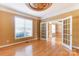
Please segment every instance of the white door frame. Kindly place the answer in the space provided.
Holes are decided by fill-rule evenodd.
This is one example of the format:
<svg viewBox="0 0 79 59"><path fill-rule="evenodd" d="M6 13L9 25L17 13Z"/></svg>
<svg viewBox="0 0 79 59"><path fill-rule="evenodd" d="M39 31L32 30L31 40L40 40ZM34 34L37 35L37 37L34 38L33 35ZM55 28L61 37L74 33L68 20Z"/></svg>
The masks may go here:
<svg viewBox="0 0 79 59"><path fill-rule="evenodd" d="M62 45L72 51L72 16L68 16L70 17L67 17L63 19L62 20ZM63 25L63 20L67 20L65 19L70 19L70 46L69 46L64 43L63 42L63 38L64 40L63 35L63 28L64 30Z"/></svg>

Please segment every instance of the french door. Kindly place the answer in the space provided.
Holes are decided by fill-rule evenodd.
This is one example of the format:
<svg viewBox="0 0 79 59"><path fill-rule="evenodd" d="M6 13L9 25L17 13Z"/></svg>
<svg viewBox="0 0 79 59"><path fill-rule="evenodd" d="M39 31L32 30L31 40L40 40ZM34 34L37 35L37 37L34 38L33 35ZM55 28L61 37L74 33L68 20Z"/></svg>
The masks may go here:
<svg viewBox="0 0 79 59"><path fill-rule="evenodd" d="M63 26L62 29L63 33L62 31L62 45L63 45L68 49L72 50L72 16L70 16L68 17L61 20L63 20L62 25Z"/></svg>
<svg viewBox="0 0 79 59"><path fill-rule="evenodd" d="M46 22L42 22L40 25L40 38L43 40L48 40L48 23Z"/></svg>

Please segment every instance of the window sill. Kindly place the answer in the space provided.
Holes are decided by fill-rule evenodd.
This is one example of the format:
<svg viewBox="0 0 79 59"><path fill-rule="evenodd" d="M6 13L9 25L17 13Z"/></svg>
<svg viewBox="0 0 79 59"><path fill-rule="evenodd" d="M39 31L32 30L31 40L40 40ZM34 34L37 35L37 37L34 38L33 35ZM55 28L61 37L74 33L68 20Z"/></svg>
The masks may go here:
<svg viewBox="0 0 79 59"><path fill-rule="evenodd" d="M29 38L33 37L31 36L27 37L23 37L15 38L15 40L20 39Z"/></svg>

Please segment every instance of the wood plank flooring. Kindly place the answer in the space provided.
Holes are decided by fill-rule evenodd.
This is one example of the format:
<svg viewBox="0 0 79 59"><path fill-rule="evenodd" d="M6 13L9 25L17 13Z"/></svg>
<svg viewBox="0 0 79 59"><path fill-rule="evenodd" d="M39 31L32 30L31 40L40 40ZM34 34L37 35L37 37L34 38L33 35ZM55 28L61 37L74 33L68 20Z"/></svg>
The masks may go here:
<svg viewBox="0 0 79 59"><path fill-rule="evenodd" d="M53 38L51 41L47 41L49 42L42 40L35 40L31 42L27 43L23 43L12 46L4 48L0 48L0 56L78 56L79 54L79 50L75 49L74 48L72 52L68 52L61 44L61 41L55 41L57 42L53 41L55 39L55 40L60 39L62 38Z"/></svg>

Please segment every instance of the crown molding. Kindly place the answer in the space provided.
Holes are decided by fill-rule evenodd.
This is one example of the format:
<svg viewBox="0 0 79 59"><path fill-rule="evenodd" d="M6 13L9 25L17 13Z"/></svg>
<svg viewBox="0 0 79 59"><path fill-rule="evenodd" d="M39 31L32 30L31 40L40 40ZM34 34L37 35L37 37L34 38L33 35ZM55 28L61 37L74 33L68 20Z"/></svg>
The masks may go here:
<svg viewBox="0 0 79 59"><path fill-rule="evenodd" d="M33 15L32 15L25 13L12 9L4 6L0 5L0 11L4 11L9 12L14 14L18 14L28 18L36 19L40 19L41 18Z"/></svg>

